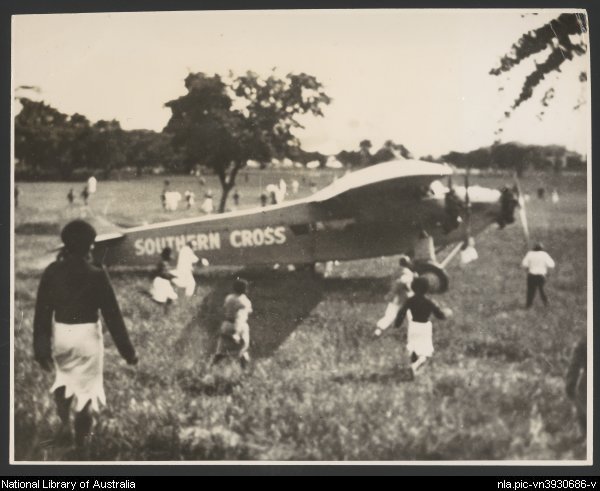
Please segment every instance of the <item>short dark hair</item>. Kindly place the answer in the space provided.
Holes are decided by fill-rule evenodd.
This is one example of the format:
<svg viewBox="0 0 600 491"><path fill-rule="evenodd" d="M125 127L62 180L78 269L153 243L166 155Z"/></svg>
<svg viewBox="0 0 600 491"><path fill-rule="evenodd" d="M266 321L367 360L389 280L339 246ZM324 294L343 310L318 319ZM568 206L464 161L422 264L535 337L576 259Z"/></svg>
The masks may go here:
<svg viewBox="0 0 600 491"><path fill-rule="evenodd" d="M536 242L533 248L534 251L543 251L544 249L543 244L540 242Z"/></svg>
<svg viewBox="0 0 600 491"><path fill-rule="evenodd" d="M236 278L234 281L233 286L233 292L239 295L244 294L247 292L248 286L248 281L245 280L240 278Z"/></svg>
<svg viewBox="0 0 600 491"><path fill-rule="evenodd" d="M66 249L69 253L77 255L84 256L89 252L91 247L95 240L96 234L94 227L84 220L78 219L70 222L61 230L61 238Z"/></svg>
<svg viewBox="0 0 600 491"><path fill-rule="evenodd" d="M423 295L427 293L429 289L429 284L428 280L424 277L418 277L413 280L413 281L411 285L412 290L417 294Z"/></svg>
<svg viewBox="0 0 600 491"><path fill-rule="evenodd" d="M163 260L169 260L171 257L172 250L170 247L166 247L161 251L160 255Z"/></svg>

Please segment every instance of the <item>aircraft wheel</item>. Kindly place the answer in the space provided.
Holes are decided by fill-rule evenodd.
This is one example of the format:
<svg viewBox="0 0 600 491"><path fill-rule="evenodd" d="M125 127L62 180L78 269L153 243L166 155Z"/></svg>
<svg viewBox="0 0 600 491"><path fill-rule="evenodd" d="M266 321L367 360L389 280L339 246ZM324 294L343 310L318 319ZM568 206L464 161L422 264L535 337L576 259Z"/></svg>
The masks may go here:
<svg viewBox="0 0 600 491"><path fill-rule="evenodd" d="M421 277L425 277L429 284L429 293L443 293L447 291L449 286L449 277L443 268L436 264L429 262L421 262L416 264L415 262L414 269Z"/></svg>
<svg viewBox="0 0 600 491"><path fill-rule="evenodd" d="M295 264L295 270L299 272L315 272L316 270L316 264L314 263L302 263L298 264Z"/></svg>

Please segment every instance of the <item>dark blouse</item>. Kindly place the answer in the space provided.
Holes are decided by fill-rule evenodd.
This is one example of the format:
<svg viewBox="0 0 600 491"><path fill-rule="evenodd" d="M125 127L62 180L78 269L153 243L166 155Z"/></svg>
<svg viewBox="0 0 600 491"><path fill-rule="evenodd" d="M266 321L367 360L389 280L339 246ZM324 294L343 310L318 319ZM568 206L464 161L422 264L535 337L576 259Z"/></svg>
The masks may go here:
<svg viewBox="0 0 600 491"><path fill-rule="evenodd" d="M175 276L171 271L170 263L167 261L161 259L156 266L154 272L154 277L160 277L164 279L170 280L174 278Z"/></svg>
<svg viewBox="0 0 600 491"><path fill-rule="evenodd" d="M49 265L44 272L39 285L35 310L33 339L35 359L40 360L51 360L52 318L57 322L68 324L91 323L97 322L101 311L106 325L121 355L128 361L135 358L135 351L130 341L115 294L106 271L89 263L85 259L76 257L66 257Z"/></svg>
<svg viewBox="0 0 600 491"><path fill-rule="evenodd" d="M432 314L439 319L444 319L447 317L436 303L427 297L418 295L415 295L409 298L404 304L398 313L395 322L395 326L397 327L401 325L405 317L408 310L410 310L414 321L422 323L428 322L430 317Z"/></svg>

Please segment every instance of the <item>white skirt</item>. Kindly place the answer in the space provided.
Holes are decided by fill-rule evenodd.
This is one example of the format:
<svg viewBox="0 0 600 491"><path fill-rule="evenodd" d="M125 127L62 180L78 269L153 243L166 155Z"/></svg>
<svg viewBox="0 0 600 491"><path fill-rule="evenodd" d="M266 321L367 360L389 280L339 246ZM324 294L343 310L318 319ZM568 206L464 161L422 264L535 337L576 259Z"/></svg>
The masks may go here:
<svg viewBox="0 0 600 491"><path fill-rule="evenodd" d="M409 352L413 352L420 356L428 357L432 355L434 351L432 340L432 324L430 321L425 323L416 322L411 319L408 324L407 343L407 349Z"/></svg>
<svg viewBox="0 0 600 491"><path fill-rule="evenodd" d="M91 410L99 411L99 404L106 404L103 382L103 356L104 348L101 322L96 323L66 324L55 322L53 328L53 337L52 341L53 357L56 370L56 379L50 390L52 392L61 387L65 387L65 397L68 398L74 395L75 411L80 412L90 400L91 402Z"/></svg>
<svg viewBox="0 0 600 491"><path fill-rule="evenodd" d="M177 300L177 294L173 288L171 281L157 276L153 281L152 287L150 293L153 299L157 302L161 303L165 303L169 300Z"/></svg>

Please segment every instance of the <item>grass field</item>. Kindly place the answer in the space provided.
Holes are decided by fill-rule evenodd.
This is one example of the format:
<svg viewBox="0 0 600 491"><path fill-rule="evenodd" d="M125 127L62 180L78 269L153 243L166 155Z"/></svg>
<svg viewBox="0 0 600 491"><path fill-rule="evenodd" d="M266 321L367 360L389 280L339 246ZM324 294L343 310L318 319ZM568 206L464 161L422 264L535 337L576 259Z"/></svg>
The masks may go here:
<svg viewBox="0 0 600 491"><path fill-rule="evenodd" d="M199 287L193 299L182 299L167 316L142 293L151 283L147 271L117 270L110 273L141 363L131 368L120 359L110 337L106 335L105 382L108 402L95 429L91 451L92 460L209 460L234 459L301 460L578 460L586 458L586 441L579 438L571 404L564 395L564 376L573 345L586 328L587 277L586 176L531 176L522 181L525 191L533 195L527 210L533 238L541 240L558 264L547 285L551 306L545 310L538 299L532 310L524 310L525 275L519 263L527 249L519 227L487 231L478 238L479 261L461 269L457 263L450 264L451 290L436 300L455 311L452 320L434 322L435 355L412 382L405 379L405 329L392 330L380 339L371 338L375 322L385 309L384 297L396 257L342 263L329 278L318 278L306 273L248 272L255 311L251 318L253 366L247 374L227 364L215 370L207 366L233 271L209 271L198 278ZM58 422L49 392L53 377L35 366L31 352L33 307L41 269L49 262L48 248L55 244L59 226L80 213L79 205L67 210L66 197L70 183L19 183L19 208L15 211L14 356L14 453L16 460L57 460L82 458L54 445L52 438ZM134 181L100 182L90 206L95 215L117 223L136 224L195 215L195 210L164 213L159 205L163 176ZM279 180L279 176L256 171L238 179L243 206L256 206L261 187ZM333 173L297 174L303 196L308 194L308 182L315 180L320 188L333 180ZM194 191L199 202L204 188L192 177L172 177L171 189ZM533 197L539 185L558 188L562 200L556 205ZM476 183L498 187L502 177L482 178ZM217 183L209 178L206 186L218 191Z"/></svg>

